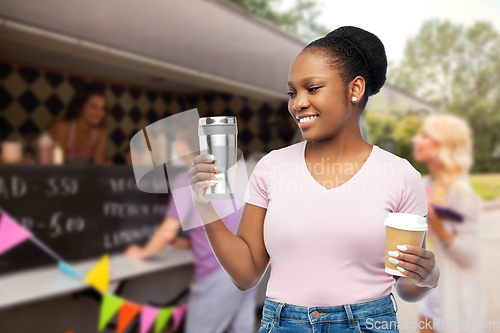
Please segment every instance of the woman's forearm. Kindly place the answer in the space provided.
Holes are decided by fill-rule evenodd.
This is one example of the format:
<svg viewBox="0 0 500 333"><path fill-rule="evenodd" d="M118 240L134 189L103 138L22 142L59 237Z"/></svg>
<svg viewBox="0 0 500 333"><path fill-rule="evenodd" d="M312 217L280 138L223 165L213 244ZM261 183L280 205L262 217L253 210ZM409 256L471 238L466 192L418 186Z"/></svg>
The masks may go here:
<svg viewBox="0 0 500 333"><path fill-rule="evenodd" d="M177 231L166 230L162 230L161 226L153 235L149 241L143 248L143 257L146 258L154 255L158 253L168 246L177 235Z"/></svg>
<svg viewBox="0 0 500 333"><path fill-rule="evenodd" d="M220 264L229 275L231 279L238 289L244 291L253 288L258 282L260 278L257 272L250 248L244 240L236 235L226 226L213 206L211 202L203 205L199 204L194 204L202 220L204 229L210 244L215 255Z"/></svg>
<svg viewBox="0 0 500 333"><path fill-rule="evenodd" d="M435 281L435 285L433 288L429 287L421 287L416 285L413 280L407 277L399 277L394 287L400 298L407 302L418 302L427 297L430 293L434 292L434 290L437 286L439 279L439 270L436 265L436 267L431 275L432 281Z"/></svg>
<svg viewBox="0 0 500 333"><path fill-rule="evenodd" d="M432 206L429 206L429 212L427 217L427 221L430 229L435 233L437 237L441 239L445 246L449 246L453 243L454 239L454 235L449 232L445 229L443 225L443 221L437 216Z"/></svg>
<svg viewBox="0 0 500 333"><path fill-rule="evenodd" d="M441 225L442 226L437 227L434 229L434 233L443 241L444 245L448 247L449 246L454 242L454 235L450 233Z"/></svg>
<svg viewBox="0 0 500 333"><path fill-rule="evenodd" d="M395 288L398 294L401 299L407 302L418 302L425 298L432 292L433 292L433 288L424 287L420 287L416 285L411 279L404 277L400 277L396 283Z"/></svg>

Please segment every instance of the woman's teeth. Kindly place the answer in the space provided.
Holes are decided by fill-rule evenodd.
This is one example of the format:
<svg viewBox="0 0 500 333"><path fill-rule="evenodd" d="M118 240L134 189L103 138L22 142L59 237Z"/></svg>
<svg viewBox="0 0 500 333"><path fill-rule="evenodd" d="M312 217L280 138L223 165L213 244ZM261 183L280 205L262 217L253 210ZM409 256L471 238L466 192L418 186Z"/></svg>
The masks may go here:
<svg viewBox="0 0 500 333"><path fill-rule="evenodd" d="M312 120L318 117L319 116L308 116L310 117L305 117L300 119L300 121L299 119L300 123L304 123Z"/></svg>

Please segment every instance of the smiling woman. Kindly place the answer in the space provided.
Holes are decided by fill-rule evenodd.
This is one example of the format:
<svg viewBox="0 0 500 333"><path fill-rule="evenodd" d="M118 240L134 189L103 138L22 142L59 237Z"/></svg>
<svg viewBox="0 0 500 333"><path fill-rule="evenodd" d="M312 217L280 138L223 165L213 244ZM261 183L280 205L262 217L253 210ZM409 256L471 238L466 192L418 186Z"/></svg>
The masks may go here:
<svg viewBox="0 0 500 333"><path fill-rule="evenodd" d="M385 82L387 60L382 42L370 32L354 27L341 27L307 45L291 63L288 80L289 110L306 140L270 152L260 159L252 172L244 197L245 204L236 235L229 231L210 202L203 203L204 188L210 186L207 181L214 178L212 165L206 154L195 157L188 175L196 208L203 222L203 226L216 257L235 285L244 291L253 288L260 281L271 261L272 265L259 332L380 332L399 332L396 315L397 305L391 290L394 285L402 300L415 302L427 296L438 283L439 272L432 252L422 247L407 245L398 264L404 271L404 277L397 279L385 271L385 226L383 222L389 213L396 212L426 216L427 208L425 191L419 172L406 160L364 141L359 126L359 120L369 96L377 93ZM297 172L284 172L293 166Z"/></svg>

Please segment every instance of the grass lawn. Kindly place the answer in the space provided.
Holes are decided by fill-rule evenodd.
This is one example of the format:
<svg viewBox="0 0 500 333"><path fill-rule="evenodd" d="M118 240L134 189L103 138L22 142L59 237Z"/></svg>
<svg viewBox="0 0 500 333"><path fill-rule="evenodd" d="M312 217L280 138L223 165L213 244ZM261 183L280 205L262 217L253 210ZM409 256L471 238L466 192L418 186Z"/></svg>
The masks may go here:
<svg viewBox="0 0 500 333"><path fill-rule="evenodd" d="M495 199L500 198L500 174L474 174L470 176L471 185L475 191L478 195L480 197L484 200L491 200Z"/></svg>

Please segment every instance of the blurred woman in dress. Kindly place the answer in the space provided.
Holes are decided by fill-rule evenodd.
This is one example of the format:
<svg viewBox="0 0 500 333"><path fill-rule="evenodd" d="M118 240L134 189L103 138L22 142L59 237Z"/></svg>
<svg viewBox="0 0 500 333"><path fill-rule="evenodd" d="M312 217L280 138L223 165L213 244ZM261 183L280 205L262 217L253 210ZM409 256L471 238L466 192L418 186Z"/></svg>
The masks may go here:
<svg viewBox="0 0 500 333"><path fill-rule="evenodd" d="M480 220L481 204L480 200L471 187L469 181L469 172L473 164L473 150L471 129L465 120L451 114L436 114L426 118L419 132L413 139L413 153L415 160L426 163L431 175L425 182L428 204L428 220L427 248L434 253L441 272L439 285L432 294L420 302L420 321L424 322L419 325L422 333L433 332L445 333L458 332L456 324L468 325L467 332L482 332L481 327L475 327L484 320L485 310L485 301L482 284L480 251L481 247Z"/></svg>

